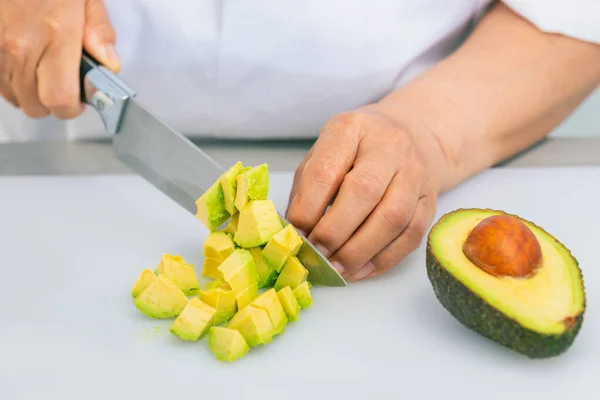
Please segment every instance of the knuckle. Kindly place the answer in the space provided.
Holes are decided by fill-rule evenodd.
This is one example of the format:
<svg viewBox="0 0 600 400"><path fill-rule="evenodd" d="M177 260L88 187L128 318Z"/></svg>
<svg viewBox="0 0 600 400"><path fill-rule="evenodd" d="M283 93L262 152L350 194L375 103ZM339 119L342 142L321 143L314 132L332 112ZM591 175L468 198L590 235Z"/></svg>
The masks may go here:
<svg viewBox="0 0 600 400"><path fill-rule="evenodd" d="M349 175L351 178L351 185L354 196L363 201L369 202L372 201L378 201L386 189L386 185L381 175L375 171L368 169L363 169Z"/></svg>
<svg viewBox="0 0 600 400"><path fill-rule="evenodd" d="M332 186L339 182L341 174L340 167L340 163L325 157L313 157L310 161L312 165L311 172L311 180L316 183L328 186Z"/></svg>
<svg viewBox="0 0 600 400"><path fill-rule="evenodd" d="M381 217L393 231L397 232L401 232L406 228L409 221L410 216L405 207L397 202L393 202L390 204L381 211Z"/></svg>
<svg viewBox="0 0 600 400"><path fill-rule="evenodd" d="M77 104L79 88L75 85L64 85L52 90L44 90L40 91L40 100L45 107L53 109L63 109L72 108Z"/></svg>
<svg viewBox="0 0 600 400"><path fill-rule="evenodd" d="M21 60L26 57L32 45L30 40L28 36L17 30L7 28L3 33L2 39L0 41L2 51L3 51L12 56L17 60Z"/></svg>
<svg viewBox="0 0 600 400"><path fill-rule="evenodd" d="M44 17L43 21L44 27L48 30L50 34L58 34L64 31L65 29L65 25L63 21L55 16L49 15L48 15Z"/></svg>
<svg viewBox="0 0 600 400"><path fill-rule="evenodd" d="M333 226L317 226L312 234L314 237L315 241L325 246L330 247L335 244L341 236L341 232Z"/></svg>

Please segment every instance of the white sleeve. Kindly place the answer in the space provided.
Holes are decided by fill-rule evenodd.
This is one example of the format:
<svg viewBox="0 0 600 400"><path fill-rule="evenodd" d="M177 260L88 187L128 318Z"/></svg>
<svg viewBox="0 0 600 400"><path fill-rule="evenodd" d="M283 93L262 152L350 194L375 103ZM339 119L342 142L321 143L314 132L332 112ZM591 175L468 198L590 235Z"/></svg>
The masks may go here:
<svg viewBox="0 0 600 400"><path fill-rule="evenodd" d="M501 0L505 4L518 14L529 21L543 31L550 33L557 33L582 40L600 44L600 0Z"/></svg>

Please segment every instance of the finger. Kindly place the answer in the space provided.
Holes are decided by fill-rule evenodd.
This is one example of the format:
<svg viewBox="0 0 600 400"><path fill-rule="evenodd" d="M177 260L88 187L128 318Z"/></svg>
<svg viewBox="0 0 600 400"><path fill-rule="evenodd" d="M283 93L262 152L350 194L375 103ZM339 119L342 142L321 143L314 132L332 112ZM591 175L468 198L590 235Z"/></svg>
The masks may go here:
<svg viewBox="0 0 600 400"><path fill-rule="evenodd" d="M365 270L358 270L349 280L354 281L378 276L390 270L395 267L407 256L419 247L435 215L435 199L430 194L421 198L413 218L402 234L395 240L387 246L372 259L372 267L366 266Z"/></svg>
<svg viewBox="0 0 600 400"><path fill-rule="evenodd" d="M382 200L355 233L331 258L344 276L350 276L368 263L371 259L400 235L410 223L416 211L422 187L416 187L414 182L420 182L416 173L407 168L407 171L400 171L396 174L384 195Z"/></svg>
<svg viewBox="0 0 600 400"><path fill-rule="evenodd" d="M15 107L19 108L19 104L10 84L10 78L8 73L7 68L6 54L2 51L0 51L0 95Z"/></svg>
<svg viewBox="0 0 600 400"><path fill-rule="evenodd" d="M398 169L398 158L404 158L400 151L401 145L395 145L394 140L386 136L380 127L374 126L375 135L367 135L361 142L353 168L344 178L337 197L332 206L317 224L311 233L309 238L321 251L325 256L329 256L339 249L353 234L377 206L380 202ZM411 194L413 189L408 186L401 188L401 192ZM405 182L401 175L399 183ZM363 237L361 234L357 245ZM367 229L368 233L374 229Z"/></svg>
<svg viewBox="0 0 600 400"><path fill-rule="evenodd" d="M6 52L3 58L3 70L11 92L26 115L33 118L40 118L48 115L49 111L44 107L39 98L37 88L36 70L38 62L47 42L48 32L44 30L44 26L40 25L36 27L27 25L21 28L7 28L8 38L5 43L6 48Z"/></svg>
<svg viewBox="0 0 600 400"><path fill-rule="evenodd" d="M86 0L86 7L85 26L83 43L85 50L102 64L115 72L119 72L121 68L121 62L115 47L116 37L116 33L112 25L103 0Z"/></svg>
<svg viewBox="0 0 600 400"><path fill-rule="evenodd" d="M43 53L37 70L38 94L43 105L56 117L60 119L67 119L74 118L82 112L84 107L80 100L79 71L81 56L81 40L83 32L83 7L73 5L68 14L63 14L61 18L56 20L52 23L53 37Z"/></svg>
<svg viewBox="0 0 600 400"><path fill-rule="evenodd" d="M289 210L289 205L295 196L297 192L299 183L305 167L306 163L312 154L312 147L299 165L294 174L292 187L290 191L288 202L288 208Z"/></svg>
<svg viewBox="0 0 600 400"><path fill-rule="evenodd" d="M352 166L362 135L362 117L352 113L342 115L334 118L325 125L315 145L311 156L307 161L297 184L298 188L288 208L288 218L297 228L305 232L310 232L324 213L332 198L338 190L346 174Z"/></svg>

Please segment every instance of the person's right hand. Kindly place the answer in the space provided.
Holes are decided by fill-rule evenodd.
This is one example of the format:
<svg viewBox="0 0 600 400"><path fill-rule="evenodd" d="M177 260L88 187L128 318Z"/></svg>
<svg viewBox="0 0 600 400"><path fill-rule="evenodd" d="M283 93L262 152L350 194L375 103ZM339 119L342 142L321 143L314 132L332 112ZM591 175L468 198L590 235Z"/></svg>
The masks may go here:
<svg viewBox="0 0 600 400"><path fill-rule="evenodd" d="M39 118L52 115L60 119L74 118L82 112L85 106L80 102L79 69L83 47L92 56L107 67L116 72L120 71L120 62L114 47L116 36L102 0L0 0L0 94L16 107L20 107L25 114L33 118Z"/></svg>

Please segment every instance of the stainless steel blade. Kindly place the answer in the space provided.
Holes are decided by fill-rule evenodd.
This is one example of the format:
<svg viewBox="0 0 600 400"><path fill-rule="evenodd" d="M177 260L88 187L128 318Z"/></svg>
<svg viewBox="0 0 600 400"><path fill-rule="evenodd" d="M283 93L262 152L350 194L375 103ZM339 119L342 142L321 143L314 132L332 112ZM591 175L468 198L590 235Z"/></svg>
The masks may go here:
<svg viewBox="0 0 600 400"><path fill-rule="evenodd" d="M81 70L83 99L97 110L102 118L107 131L114 134L112 144L115 157L195 216L197 209L195 202L220 176L226 169L188 139L171 128L155 116L135 99L135 92L110 71L98 65L89 56L83 56ZM297 256L309 272L308 280L314 284L328 286L347 286L346 282L333 266L301 233L303 244ZM280 214L284 223L290 223Z"/></svg>
<svg viewBox="0 0 600 400"><path fill-rule="evenodd" d="M191 213L195 214L197 210L195 202L218 178L224 172L224 168L192 142L159 120L135 100L131 99L125 108L120 128L117 134L113 138L113 150L116 157L121 161Z"/></svg>

